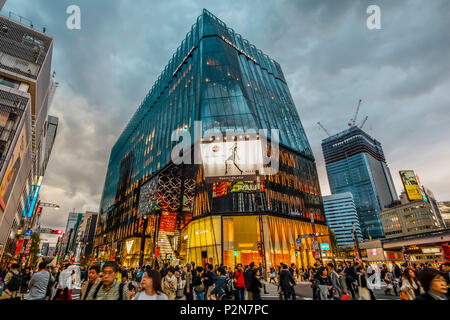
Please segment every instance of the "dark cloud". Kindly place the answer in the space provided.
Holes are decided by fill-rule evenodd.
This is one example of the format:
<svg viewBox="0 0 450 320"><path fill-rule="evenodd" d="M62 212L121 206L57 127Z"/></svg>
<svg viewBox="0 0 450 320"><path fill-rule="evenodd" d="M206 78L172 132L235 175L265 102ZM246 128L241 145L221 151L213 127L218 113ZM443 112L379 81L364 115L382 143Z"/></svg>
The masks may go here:
<svg viewBox="0 0 450 320"><path fill-rule="evenodd" d="M53 67L61 84L50 113L60 117L60 127L42 191L42 199L62 204L62 210L57 213L46 211L42 224L63 227L69 210L98 209L111 147L204 7L212 12L255 45L280 63L288 80L290 89L317 160L322 190L325 195L329 190L320 144L325 135L315 124L320 120L333 134L343 130L354 113L358 99L363 98L360 120L369 114L366 130L382 143L398 192L402 189L398 174L400 169L415 169L440 200L450 200L450 182L449 158L450 114L449 110L450 68L449 60L450 1L319 1L315 0L243 1L180 0L176 1L120 0L109 1L93 0L27 1L8 1L5 8L32 19L35 26L44 25L55 40ZM66 7L72 4L80 5L82 14L82 30L66 29ZM381 7L382 30L366 29L366 7L374 3Z"/></svg>

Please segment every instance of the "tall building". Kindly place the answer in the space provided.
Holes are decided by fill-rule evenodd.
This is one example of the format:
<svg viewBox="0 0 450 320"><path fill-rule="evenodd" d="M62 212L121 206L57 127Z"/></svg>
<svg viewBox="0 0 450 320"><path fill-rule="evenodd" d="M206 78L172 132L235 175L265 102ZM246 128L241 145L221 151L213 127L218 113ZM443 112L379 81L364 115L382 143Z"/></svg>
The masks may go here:
<svg viewBox="0 0 450 320"><path fill-rule="evenodd" d="M43 242L41 248L41 253L43 256L47 256L49 251L49 243L47 242Z"/></svg>
<svg viewBox="0 0 450 320"><path fill-rule="evenodd" d="M93 249L93 245L96 227L97 221L98 213L94 212L86 212L84 215L83 220L78 230L76 242L75 255L77 263L80 258L87 257L92 253Z"/></svg>
<svg viewBox="0 0 450 320"><path fill-rule="evenodd" d="M334 231L339 246L353 246L354 242L353 227L354 226L358 240L362 242L362 235L357 212L353 197L350 192L346 192L323 197L323 204L327 223L330 229Z"/></svg>
<svg viewBox="0 0 450 320"><path fill-rule="evenodd" d="M438 205L443 219L446 226L446 228L450 228L450 201L446 201L442 202L438 202Z"/></svg>
<svg viewBox="0 0 450 320"><path fill-rule="evenodd" d="M333 194L348 192L352 193L358 214L362 233L364 239L382 239L384 236L380 215L381 210L393 202L398 200L390 172L380 143L371 137L356 125L344 131L328 138L322 140L322 146L330 188Z"/></svg>
<svg viewBox="0 0 450 320"><path fill-rule="evenodd" d="M446 225L444 219L440 210L439 204L435 197L433 192L427 187L423 185L423 190L426 198L427 200L430 204L434 215L439 224L439 226L445 228Z"/></svg>
<svg viewBox="0 0 450 320"><path fill-rule="evenodd" d="M412 201L408 199L405 192L400 195L401 204L394 204L389 208L385 208L381 213L381 220L384 228L385 236L387 240L438 231L445 229L436 217L431 203L423 200L414 200Z"/></svg>
<svg viewBox="0 0 450 320"><path fill-rule="evenodd" d="M311 248L311 238L303 238L301 251L297 252L296 239L299 235L317 232L328 235L314 158L280 65L205 9L195 23L122 133L111 151L102 197L96 240L96 259L118 259L127 266L153 262L153 255L164 261L193 261L200 266L206 263L232 265L236 263L265 262L269 268L282 262L307 266L315 262ZM189 148L196 142L201 145L192 158L201 157L203 164L174 164L170 155L179 142L171 139L172 133L186 136L187 147L182 154L189 160ZM261 165L262 151L272 150L273 166L280 164L277 174ZM263 143L266 136L271 143L277 139L272 130L279 129L279 151ZM249 134L249 129L268 129L261 135ZM255 156L253 166L240 160L249 156ZM227 130L235 130L239 132L224 138ZM323 236L318 241L330 243L328 237ZM197 127L195 121L202 121Z"/></svg>
<svg viewBox="0 0 450 320"><path fill-rule="evenodd" d="M0 11L2 9L6 1L7 0L0 0Z"/></svg>
<svg viewBox="0 0 450 320"><path fill-rule="evenodd" d="M67 221L66 227L64 231L64 234L62 242L61 254L64 255L68 252L69 248L69 244L71 243L74 236L74 229L78 220L80 213L74 212L70 212Z"/></svg>
<svg viewBox="0 0 450 320"><path fill-rule="evenodd" d="M45 170L42 165L42 155L45 151L45 141L48 111L56 86L54 79L50 72L52 59L53 39L44 33L33 28L31 23L27 25L22 23L27 20L10 13L10 17L0 16L0 182L0 262L3 257L6 249L6 259L14 258L15 246L27 228L32 228L35 221L39 193ZM19 17L19 22L13 19Z"/></svg>

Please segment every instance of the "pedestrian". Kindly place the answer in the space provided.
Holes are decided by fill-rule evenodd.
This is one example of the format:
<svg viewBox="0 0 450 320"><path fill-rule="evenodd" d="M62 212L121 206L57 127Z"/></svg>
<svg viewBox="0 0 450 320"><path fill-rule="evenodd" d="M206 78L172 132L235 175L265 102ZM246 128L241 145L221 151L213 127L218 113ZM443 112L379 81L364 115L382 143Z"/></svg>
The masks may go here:
<svg viewBox="0 0 450 320"><path fill-rule="evenodd" d="M176 272L175 270L175 275L177 282L177 288L176 292L175 299L182 299L184 296L184 294L185 280L183 280L182 275L182 270L180 267Z"/></svg>
<svg viewBox="0 0 450 320"><path fill-rule="evenodd" d="M238 264L233 275L234 284L235 290L235 299L238 300L244 300L245 298L245 281L244 274L242 268L242 264Z"/></svg>
<svg viewBox="0 0 450 320"><path fill-rule="evenodd" d="M276 273L274 268L273 267L270 269L269 278L269 283L272 283L272 281L275 285L276 283L275 279L276 277Z"/></svg>
<svg viewBox="0 0 450 320"><path fill-rule="evenodd" d="M415 298L415 300L448 300L447 294L448 292L448 286L443 274L437 270L430 268L424 268L420 273L418 279L423 287L425 293L420 295Z"/></svg>
<svg viewBox="0 0 450 320"><path fill-rule="evenodd" d="M333 288L333 298L336 300L342 300L342 296L343 294L347 294L347 289L344 276L342 274L342 269L339 269L336 273L335 267L333 263L328 263L328 270Z"/></svg>
<svg viewBox="0 0 450 320"><path fill-rule="evenodd" d="M38 272L34 273L31 278L28 285L29 293L25 300L45 300L47 296L51 296L51 287L55 280L51 273L47 270L47 266L45 262L41 262L38 266Z"/></svg>
<svg viewBox="0 0 450 320"><path fill-rule="evenodd" d="M192 266L191 264L187 264L186 266L185 283L184 289L184 293L186 297L186 300L192 300L194 299L193 295L192 286L193 274L192 270Z"/></svg>
<svg viewBox="0 0 450 320"><path fill-rule="evenodd" d="M72 296L73 276L72 271L70 267L72 265L68 262L64 267L60 274L58 278L58 282L56 288L56 293L54 299L55 300L72 300Z"/></svg>
<svg viewBox="0 0 450 320"><path fill-rule="evenodd" d="M92 288L92 287L96 287L100 284L100 280L99 276L100 272L100 266L96 265L92 265L94 266L89 267L88 273L87 280L82 283L81 290L80 299L85 301L87 297Z"/></svg>
<svg viewBox="0 0 450 320"><path fill-rule="evenodd" d="M144 289L136 294L133 300L169 300L168 296L163 292L162 285L162 280L160 272L156 270L151 269L147 269L143 274L141 282L141 288Z"/></svg>
<svg viewBox="0 0 450 320"><path fill-rule="evenodd" d="M16 263L11 265L10 270L5 273L4 278L4 289L0 297L0 300L11 299L20 299L17 294L21 288L23 278L20 272L20 265Z"/></svg>
<svg viewBox="0 0 450 320"><path fill-rule="evenodd" d="M283 269L279 274L279 284L285 300L290 300L291 296L294 301L295 299L295 294L294 287L296 283L294 278L292 274L290 273L286 264L283 264Z"/></svg>
<svg viewBox="0 0 450 320"><path fill-rule="evenodd" d="M252 291L249 289L252 287L252 283L251 283L254 277L254 272L253 270L255 266L254 262L251 262L249 266L245 272L244 273L245 287L247 291L247 300L253 300L252 297Z"/></svg>
<svg viewBox="0 0 450 320"><path fill-rule="evenodd" d="M196 269L195 275L193 277L193 282L192 284L197 300L203 300L205 299L204 294L205 296L204 276L203 278L204 271L202 267L198 266Z"/></svg>
<svg viewBox="0 0 450 320"><path fill-rule="evenodd" d="M355 267L350 263L345 262L345 267L343 271L345 276L345 280L347 289L350 291L353 300L357 299L356 298L355 290L355 286L354 284L357 279L357 275L355 269Z"/></svg>
<svg viewBox="0 0 450 320"><path fill-rule="evenodd" d="M162 289L163 287L163 292L168 296L169 300L175 300L176 293L177 289L177 279L174 275L175 271L173 267L168 267L166 276L163 278Z"/></svg>
<svg viewBox="0 0 450 320"><path fill-rule="evenodd" d="M372 291L367 285L367 278L366 276L364 267L362 265L358 265L356 268L358 284L358 290L359 300L376 300L374 295Z"/></svg>
<svg viewBox="0 0 450 320"><path fill-rule="evenodd" d="M108 261L103 264L101 271L102 275L101 282L94 288L92 288L87 296L86 300L129 300L129 296L128 287L121 283L117 279L118 267L116 263L112 261Z"/></svg>
<svg viewBox="0 0 450 320"><path fill-rule="evenodd" d="M26 268L22 274L21 284L20 289L20 295L22 300L23 300L25 295L28 291L28 285L32 275L30 267L26 267Z"/></svg>
<svg viewBox="0 0 450 320"><path fill-rule="evenodd" d="M420 295L425 293L422 286L418 280L417 281L416 275L413 269L414 268L409 267L405 269L402 279L402 282L400 292L400 299L403 300L415 300L416 297Z"/></svg>
<svg viewBox="0 0 450 320"><path fill-rule="evenodd" d="M205 290L205 295L206 299L209 299L211 296L211 291L213 290L216 280L217 276L213 269L213 265L211 264L207 264L204 276L205 276L204 280Z"/></svg>
<svg viewBox="0 0 450 320"><path fill-rule="evenodd" d="M260 301L261 299L261 289L263 286L260 280L261 278L260 270L258 269L254 269L252 278L250 282L250 286L251 286L249 291L251 291L252 295L252 300L255 300Z"/></svg>
<svg viewBox="0 0 450 320"><path fill-rule="evenodd" d="M215 271L217 272L217 276L214 288L211 291L210 296L214 295L216 299L217 300L221 300L222 298L225 294L227 289L226 286L226 281L227 279L225 275L225 271L223 267L217 267L219 268Z"/></svg>

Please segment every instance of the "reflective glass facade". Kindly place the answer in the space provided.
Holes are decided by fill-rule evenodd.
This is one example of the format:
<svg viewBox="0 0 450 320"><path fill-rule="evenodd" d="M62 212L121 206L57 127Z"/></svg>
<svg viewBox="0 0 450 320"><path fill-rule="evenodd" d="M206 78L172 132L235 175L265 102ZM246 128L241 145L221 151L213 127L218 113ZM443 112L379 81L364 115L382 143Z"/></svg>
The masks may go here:
<svg viewBox="0 0 450 320"><path fill-rule="evenodd" d="M380 211L394 201L398 200L390 173L385 160L381 145L378 141L372 138L363 131L357 127L353 127L343 132L322 141L322 145L330 187L333 194L348 192L352 193L357 209L362 232L364 239L377 239L384 238L384 234L382 224L380 218Z"/></svg>
<svg viewBox="0 0 450 320"><path fill-rule="evenodd" d="M112 248L118 252L124 252L126 239L143 234L143 217L148 216L156 231L163 226L169 229L159 234L146 233L147 242L157 241L162 255L180 259L182 250L190 243L181 233L195 227L203 217L220 214L253 215L270 215L302 220L312 229L310 221L312 215L318 225L325 225L325 220L314 158L281 68L278 63L253 46L212 14L204 10L118 139L111 152L100 209L101 217L98 229L97 246L106 252ZM227 130L267 129L270 140L270 129L279 129L280 151L280 171L275 175L261 176L261 181L206 182L202 165L174 165L171 161L172 148L178 143L170 141L173 130L188 131L194 139L194 121L202 121L202 135L207 129L217 128L225 135ZM221 224L213 239L207 238L195 242L196 249L199 243L206 248L208 259L212 257L214 250L222 250L221 237L223 232ZM161 221L161 212L169 213L176 221L175 230L169 230L170 221Z"/></svg>

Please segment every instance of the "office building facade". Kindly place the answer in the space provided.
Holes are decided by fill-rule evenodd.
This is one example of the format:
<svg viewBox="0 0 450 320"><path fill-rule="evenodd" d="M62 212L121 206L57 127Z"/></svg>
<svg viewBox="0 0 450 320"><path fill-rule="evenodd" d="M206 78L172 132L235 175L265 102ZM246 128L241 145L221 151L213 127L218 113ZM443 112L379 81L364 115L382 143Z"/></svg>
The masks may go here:
<svg viewBox="0 0 450 320"><path fill-rule="evenodd" d="M299 235L313 232L313 219L315 231L328 235L314 158L280 65L248 42L208 11L204 10L118 139L111 152L100 208L100 213L95 246L97 259L117 259L128 265L153 263L154 257L167 261L193 261L200 265L207 263L232 265L236 263L265 262L269 268L283 262L291 262L306 266L315 262L311 249L311 239L303 239L302 251L296 253L295 239ZM173 164L171 154L178 141L171 141L171 133L189 133L191 138L196 136L196 121L202 121L198 130L203 138L208 130L214 129L224 136L229 129L246 132L250 129L267 129L267 140L272 141L272 129L279 129L279 171L275 174L263 174L261 170L231 174L237 165L228 159L212 168L204 164ZM260 149L262 137L237 134L228 140L218 134L214 137L209 136L201 142L201 157L231 147L236 153ZM330 242L325 235L320 241Z"/></svg>
<svg viewBox="0 0 450 320"><path fill-rule="evenodd" d="M11 15L7 17L0 15L0 182L0 259L3 263L14 259L15 246L27 228L32 228L35 221L40 188L45 170L41 155L45 153L45 142L48 111L56 86L51 70L53 39L44 33L37 30L30 26L14 20Z"/></svg>
<svg viewBox="0 0 450 320"><path fill-rule="evenodd" d="M434 232L444 230L445 228L436 216L432 205L429 201L419 200L409 201L404 191L400 197L401 202L389 208L382 209L380 216L384 228L385 236L387 240Z"/></svg>
<svg viewBox="0 0 450 320"><path fill-rule="evenodd" d="M384 236L382 224L380 218L380 213L383 208L398 200L390 172L380 143L371 137L361 129L355 126L347 130L323 140L322 147L330 188L333 194L348 192L352 193L358 214L362 233L364 239L382 239Z"/></svg>
<svg viewBox="0 0 450 320"><path fill-rule="evenodd" d="M450 228L450 201L445 201L441 202L438 202L439 209L441 213L441 215L444 221L445 225L447 229Z"/></svg>
<svg viewBox="0 0 450 320"><path fill-rule="evenodd" d="M359 241L363 240L357 212L353 197L350 192L335 194L323 197L324 210L327 223L330 229L334 231L339 246L346 247L354 245L354 238L353 225Z"/></svg>

